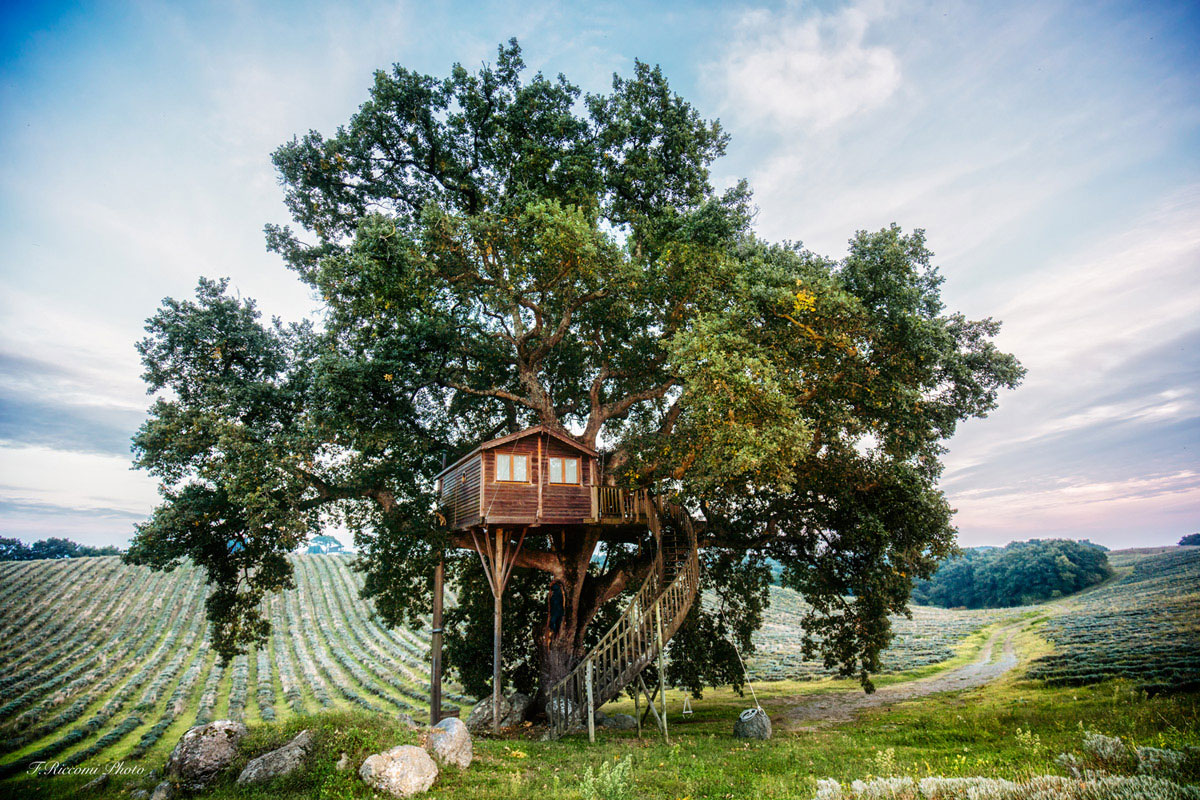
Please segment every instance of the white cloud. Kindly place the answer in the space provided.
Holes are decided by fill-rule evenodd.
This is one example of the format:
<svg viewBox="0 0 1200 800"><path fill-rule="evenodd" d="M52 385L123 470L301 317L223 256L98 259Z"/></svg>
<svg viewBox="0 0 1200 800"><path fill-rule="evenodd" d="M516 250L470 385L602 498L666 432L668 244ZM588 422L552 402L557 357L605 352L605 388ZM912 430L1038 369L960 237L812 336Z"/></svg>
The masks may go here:
<svg viewBox="0 0 1200 800"><path fill-rule="evenodd" d="M0 444L0 500L12 503L57 506L76 512L90 510L111 510L148 515L157 501L157 483L144 473L131 471L129 458L66 451L34 446L15 446Z"/></svg>
<svg viewBox="0 0 1200 800"><path fill-rule="evenodd" d="M896 53L884 46L867 44L868 29L883 16L881 7L859 4L829 14L814 12L800 16L791 11L775 13L760 9L744 13L723 59L714 69L727 108L735 116L786 128L798 126L810 130L823 130L886 102L901 84L901 69Z"/></svg>
<svg viewBox="0 0 1200 800"><path fill-rule="evenodd" d="M1116 481L1091 481L1082 477L1063 478L1048 487L1028 483L957 493L953 499L957 512L955 520L961 531L962 544L997 543L1006 539L1051 536L1065 531L1073 535L1085 534L1099 543L1117 546L1137 546L1139 535L1147 537L1146 542L1163 543L1161 534L1154 536L1160 526L1173 527L1183 533L1194 521L1194 510L1200 502L1200 475L1192 471L1142 476Z"/></svg>

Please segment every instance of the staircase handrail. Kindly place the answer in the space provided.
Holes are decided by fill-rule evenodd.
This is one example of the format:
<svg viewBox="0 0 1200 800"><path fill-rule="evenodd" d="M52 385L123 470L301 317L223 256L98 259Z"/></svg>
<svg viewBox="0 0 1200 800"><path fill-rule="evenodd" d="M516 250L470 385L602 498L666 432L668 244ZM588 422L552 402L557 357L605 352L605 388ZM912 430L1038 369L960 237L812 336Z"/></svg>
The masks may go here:
<svg viewBox="0 0 1200 800"><path fill-rule="evenodd" d="M647 505L650 526L656 540L656 552L649 573L619 618L569 673L548 690L547 709L552 735L561 735L585 712L589 663L593 683L590 697L594 708L614 697L649 665L682 624L698 592L699 580L698 544L694 527L685 511L673 513L688 539L689 551L686 560L669 585L662 587L664 568L659 508L663 503L655 496Z"/></svg>

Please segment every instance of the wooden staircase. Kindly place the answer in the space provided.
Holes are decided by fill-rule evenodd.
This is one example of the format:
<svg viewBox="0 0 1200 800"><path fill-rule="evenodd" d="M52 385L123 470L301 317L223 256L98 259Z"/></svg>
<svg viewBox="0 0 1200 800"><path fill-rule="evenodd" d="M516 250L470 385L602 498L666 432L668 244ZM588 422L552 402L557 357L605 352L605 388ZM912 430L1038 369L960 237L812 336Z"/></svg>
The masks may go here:
<svg viewBox="0 0 1200 800"><path fill-rule="evenodd" d="M638 679L643 670L661 656L665 645L683 623L699 589L698 541L694 525L687 511L655 497L646 505L648 524L657 545L653 568L619 619L568 675L549 690L546 707L552 737L556 737L582 726L590 717L590 711L617 697L623 689ZM671 523L664 532L661 522L665 516ZM665 717L660 723L665 731Z"/></svg>

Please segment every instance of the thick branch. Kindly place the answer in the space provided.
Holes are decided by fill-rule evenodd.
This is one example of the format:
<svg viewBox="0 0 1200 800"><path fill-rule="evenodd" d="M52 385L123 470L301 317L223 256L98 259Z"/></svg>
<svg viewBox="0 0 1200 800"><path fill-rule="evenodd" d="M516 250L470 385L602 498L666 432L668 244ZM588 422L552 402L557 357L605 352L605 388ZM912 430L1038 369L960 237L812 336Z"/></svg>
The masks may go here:
<svg viewBox="0 0 1200 800"><path fill-rule="evenodd" d="M515 556L513 562L514 567L535 569L549 573L556 579L562 580L566 574L560 557L554 553L530 547L526 544ZM457 548L480 552L473 537L464 533L452 533L449 538L450 543Z"/></svg>

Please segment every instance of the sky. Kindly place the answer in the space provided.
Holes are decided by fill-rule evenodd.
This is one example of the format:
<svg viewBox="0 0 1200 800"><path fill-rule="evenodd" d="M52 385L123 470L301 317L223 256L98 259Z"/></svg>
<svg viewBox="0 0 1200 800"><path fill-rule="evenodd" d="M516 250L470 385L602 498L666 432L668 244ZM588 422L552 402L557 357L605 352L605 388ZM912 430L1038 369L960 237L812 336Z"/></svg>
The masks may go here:
<svg viewBox="0 0 1200 800"><path fill-rule="evenodd" d="M838 257L855 231L897 224L927 230L949 310L1005 322L997 342L1029 368L1027 379L987 418L966 422L949 444L943 481L964 546L1063 536L1119 547L1164 545L1200 528L1200 42L1200 7L1192 3L962 2L738 3L458 3L148 2L10 4L0 9L0 536L123 545L157 502L154 480L130 468L129 441L149 406L134 345L163 297L191 295L200 276L223 277L267 314L295 321L318 311L317 301L264 245L263 224L289 221L269 156L274 147L311 129L330 133L365 100L373 71L396 63L434 75L495 60L497 44L517 36L531 72L563 73L587 91L602 92L637 59L662 65L674 88L733 137L713 176L721 186L746 177L756 192L758 234Z"/></svg>

